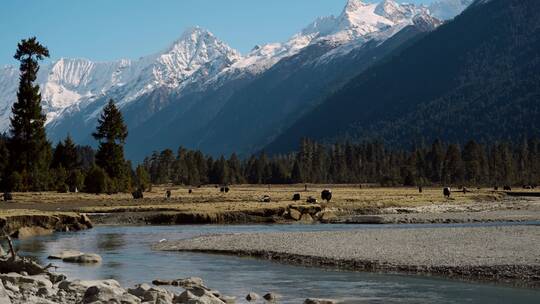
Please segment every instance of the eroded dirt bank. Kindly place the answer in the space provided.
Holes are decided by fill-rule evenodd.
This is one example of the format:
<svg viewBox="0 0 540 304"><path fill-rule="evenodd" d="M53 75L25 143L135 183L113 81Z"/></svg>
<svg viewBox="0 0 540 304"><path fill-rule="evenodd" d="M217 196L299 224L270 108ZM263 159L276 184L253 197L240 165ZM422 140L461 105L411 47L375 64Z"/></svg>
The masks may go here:
<svg viewBox="0 0 540 304"><path fill-rule="evenodd" d="M24 213L20 212L16 214L6 214L0 215L0 230L12 237L23 238L39 235L50 234L57 231L77 231L92 228L93 225L90 219L84 214L69 213L47 214L39 214L29 211Z"/></svg>
<svg viewBox="0 0 540 304"><path fill-rule="evenodd" d="M202 224L244 224L267 223L280 223L287 220L282 216L286 212L286 208L272 208L270 209L262 209L247 211L230 211L208 212L186 211L187 212L169 211L124 211L104 213L91 213L87 214L94 224L119 225L133 225L137 224L160 225Z"/></svg>

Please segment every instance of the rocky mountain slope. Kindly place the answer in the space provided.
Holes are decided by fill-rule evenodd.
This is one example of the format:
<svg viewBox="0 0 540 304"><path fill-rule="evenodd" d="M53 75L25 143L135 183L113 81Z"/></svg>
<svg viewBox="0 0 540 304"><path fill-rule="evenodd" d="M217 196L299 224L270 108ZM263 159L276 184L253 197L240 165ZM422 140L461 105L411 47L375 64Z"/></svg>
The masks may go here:
<svg viewBox="0 0 540 304"><path fill-rule="evenodd" d="M540 2L533 0L477 0L462 14L414 43L409 47L392 54L382 63L372 67L355 78L294 124L268 147L268 151L279 152L295 149L300 138L309 137L320 141L355 140L381 138L393 145L408 145L414 140L443 138L448 141L462 142L470 139L494 141L498 139L512 139L517 140L523 136L540 136L540 79L537 72L540 68Z"/></svg>

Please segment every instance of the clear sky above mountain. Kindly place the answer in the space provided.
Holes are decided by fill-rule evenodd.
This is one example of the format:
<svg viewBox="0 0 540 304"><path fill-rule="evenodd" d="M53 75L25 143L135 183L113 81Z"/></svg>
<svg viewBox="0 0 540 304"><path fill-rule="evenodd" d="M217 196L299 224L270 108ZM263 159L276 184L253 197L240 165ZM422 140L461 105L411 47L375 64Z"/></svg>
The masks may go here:
<svg viewBox="0 0 540 304"><path fill-rule="evenodd" d="M17 43L20 39L35 35L50 49L53 59L64 57L80 57L103 61L113 60L121 58L135 58L157 52L165 48L180 36L186 28L197 25L209 30L226 43L244 53L248 52L254 45L277 41L284 41L307 25L319 16L336 15L340 13L347 0L274 0L270 1L248 0L163 0L159 1L147 0L101 0L83 1L61 0L52 1L34 0L2 0L0 7L0 65L15 64L13 56ZM433 0L409 0L397 2L429 3Z"/></svg>

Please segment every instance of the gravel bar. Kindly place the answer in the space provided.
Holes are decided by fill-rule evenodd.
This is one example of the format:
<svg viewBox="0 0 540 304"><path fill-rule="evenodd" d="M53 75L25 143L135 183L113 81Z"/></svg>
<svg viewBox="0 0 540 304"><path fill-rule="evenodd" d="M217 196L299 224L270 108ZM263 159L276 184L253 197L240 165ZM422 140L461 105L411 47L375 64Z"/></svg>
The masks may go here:
<svg viewBox="0 0 540 304"><path fill-rule="evenodd" d="M259 233L214 235L176 241L166 241L155 245L153 249L169 251L186 251L258 257L288 263L310 266L337 268L342 270L433 274L465 279L495 281L536 288L540 287L540 226L524 226L399 228L383 229L360 229L355 231Z"/></svg>

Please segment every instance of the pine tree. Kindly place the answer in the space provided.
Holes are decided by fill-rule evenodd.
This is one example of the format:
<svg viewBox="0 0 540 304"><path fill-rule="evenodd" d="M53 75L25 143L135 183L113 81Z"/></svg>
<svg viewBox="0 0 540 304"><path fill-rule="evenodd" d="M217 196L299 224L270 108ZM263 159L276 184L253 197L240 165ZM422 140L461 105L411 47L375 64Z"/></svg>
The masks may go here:
<svg viewBox="0 0 540 304"><path fill-rule="evenodd" d="M0 135L0 190L5 190L6 188L6 180L8 176L9 152L7 146L7 142L6 138L2 135Z"/></svg>
<svg viewBox="0 0 540 304"><path fill-rule="evenodd" d="M65 142L59 142L56 147L55 147L51 164L51 168L57 168L61 166L69 172L79 168L79 164L77 148L69 135L68 135L64 141Z"/></svg>
<svg viewBox="0 0 540 304"><path fill-rule="evenodd" d="M454 144L450 144L448 147L444 163L443 172L444 180L447 185L459 183L463 182L465 172L463 162L461 157L461 153L459 145Z"/></svg>
<svg viewBox="0 0 540 304"><path fill-rule="evenodd" d="M49 183L48 169L51 156L51 149L50 144L47 140L44 126L46 119L42 112L41 101L41 95L39 91L39 85L35 84L39 67L38 61L50 56L48 49L37 41L36 36L28 39L23 39L19 44L14 58L20 61L20 79L17 99L12 108L11 126L10 130L11 136L9 146L11 171L20 173L24 190L45 190Z"/></svg>
<svg viewBox="0 0 540 304"><path fill-rule="evenodd" d="M98 121L98 125L95 132L91 134L95 139L99 141L99 147L95 157L97 165L104 169L113 184L118 189L107 189L113 192L116 190L121 191L128 190L130 175L127 169L124 157L123 146L128 134L127 128L123 120L122 114L111 99L108 104L104 107L103 111Z"/></svg>
<svg viewBox="0 0 540 304"><path fill-rule="evenodd" d="M291 174L291 182L294 183L302 183L305 181L303 176L303 172L302 171L301 166L299 163L299 161L295 161L293 167Z"/></svg>
<svg viewBox="0 0 540 304"><path fill-rule="evenodd" d="M142 189L140 190L145 191L152 189L151 188L150 176L147 170L142 165L138 165L135 171L135 174L136 178L135 183L138 189Z"/></svg>
<svg viewBox="0 0 540 304"><path fill-rule="evenodd" d="M463 152L463 158L465 169L465 179L469 182L476 185L481 181L482 177L482 167L481 150L480 146L474 141L469 141L465 146Z"/></svg>
<svg viewBox="0 0 540 304"><path fill-rule="evenodd" d="M433 182L438 183L442 181L443 172L444 154L442 145L440 141L436 140L432 145L431 151L428 156L430 161L431 167L430 165L431 171L431 178Z"/></svg>

